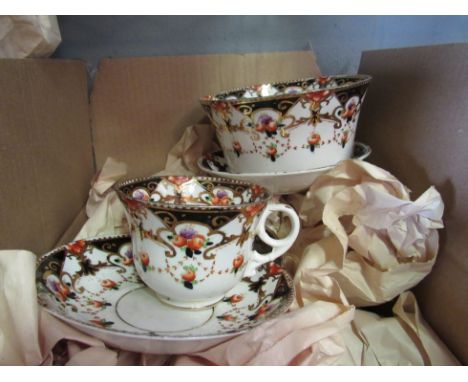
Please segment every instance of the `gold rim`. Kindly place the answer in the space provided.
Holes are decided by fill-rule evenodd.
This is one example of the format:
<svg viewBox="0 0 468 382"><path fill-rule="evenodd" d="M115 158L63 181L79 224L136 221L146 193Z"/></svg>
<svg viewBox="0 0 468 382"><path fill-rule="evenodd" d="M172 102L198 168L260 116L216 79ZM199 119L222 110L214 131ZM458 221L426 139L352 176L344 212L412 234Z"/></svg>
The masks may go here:
<svg viewBox="0 0 468 382"><path fill-rule="evenodd" d="M341 79L343 78L356 79L356 82L349 83L328 88L318 89L310 91L304 91L300 93L276 95L247 98L240 98L233 100L220 99L217 97L240 91L250 90L253 86L242 87L220 92L215 95L208 95L199 99L200 103L203 105L210 106L215 103L220 102L226 102L232 105L237 105L248 104L262 101L266 101L295 98L308 94L312 94L318 92L326 90L335 92L349 89L369 84L372 79L371 75L360 74L355 75L344 75L324 76L333 79ZM262 85L286 85L300 82L304 82L318 79L319 77L310 77L288 81L282 81L259 84Z"/></svg>

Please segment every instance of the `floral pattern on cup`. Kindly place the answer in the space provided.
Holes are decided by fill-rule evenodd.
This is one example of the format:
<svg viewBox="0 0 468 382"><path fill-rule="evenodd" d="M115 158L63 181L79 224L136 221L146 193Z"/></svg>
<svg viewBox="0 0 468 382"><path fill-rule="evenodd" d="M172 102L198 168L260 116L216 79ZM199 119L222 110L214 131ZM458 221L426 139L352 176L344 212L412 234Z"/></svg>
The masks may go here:
<svg viewBox="0 0 468 382"><path fill-rule="evenodd" d="M358 108L360 101L359 97L355 96L349 99L346 104L343 111L340 116L348 122L348 123L352 121L353 117L355 117L357 112L358 112Z"/></svg>
<svg viewBox="0 0 468 382"><path fill-rule="evenodd" d="M154 265L150 265L150 260L149 256L147 252L140 252L139 254L139 258L140 264L144 272L151 271L155 271L155 267Z"/></svg>
<svg viewBox="0 0 468 382"><path fill-rule="evenodd" d="M309 147L311 152L314 152L316 147L320 147L321 136L317 133L312 133L308 139L308 141Z"/></svg>
<svg viewBox="0 0 468 382"><path fill-rule="evenodd" d="M170 177L154 177L126 182L116 186L119 196L125 201L135 190L146 189L149 195L159 194L160 198L155 204L152 200L143 203L145 212L126 209L131 221L131 232L135 250L140 258L136 265L136 269L144 282L169 304L183 306L187 304L209 304L214 300L221 300L223 293L239 282L244 274L253 275L257 267L268 259L251 250L255 235L263 235L264 215L260 216L267 206L272 211L282 211L289 216L292 222L290 234L286 241L291 245L298 233L300 224L296 213L289 206L275 203L269 204L269 193L261 186L249 183L218 178L198 177ZM267 238L273 241L270 245L272 256L280 256L287 248L282 244L275 245L274 239ZM171 185L175 182L178 186L177 190ZM145 257L141 260L141 253L146 253Z"/></svg>
<svg viewBox="0 0 468 382"><path fill-rule="evenodd" d="M132 196L134 199L145 201L146 201L150 200L150 196L146 190L144 189L135 189L137 190L133 191Z"/></svg>
<svg viewBox="0 0 468 382"><path fill-rule="evenodd" d="M262 197L268 193L263 187L260 192L252 193L250 189L253 186L239 182L228 182L224 179L219 179L219 181L213 181L206 177L169 176L167 177L153 177L157 180L148 180L139 182L137 185L130 187L123 187L119 196L124 202L130 213L140 214L144 214L145 206L154 203L161 203L179 205L194 205L205 206L232 205L250 203Z"/></svg>
<svg viewBox="0 0 468 382"><path fill-rule="evenodd" d="M325 76L286 83L263 85L248 89L248 91L237 91L227 92L201 100L203 108L211 119L229 167L233 172L244 173L261 173L308 170L334 165L341 160L351 158L352 150L339 137L347 130L347 142L353 143L361 106L371 77L359 75L356 76ZM304 142L304 137L315 133L321 137L320 143ZM223 114L219 114L216 104L224 102ZM266 88L272 88L270 93L263 93ZM229 114L224 113L225 109L229 109ZM318 147L324 148L317 152Z"/></svg>
<svg viewBox="0 0 468 382"><path fill-rule="evenodd" d="M244 264L244 256L242 255L238 255L233 261L232 265L232 269L231 272L235 274L241 269Z"/></svg>
<svg viewBox="0 0 468 382"><path fill-rule="evenodd" d="M258 119L256 126L256 131L263 133L265 133L268 137L272 137L276 135L277 134L278 126L277 122L269 115L267 114L262 114Z"/></svg>
<svg viewBox="0 0 468 382"><path fill-rule="evenodd" d="M238 157L241 155L242 149L241 145L239 141L234 141L233 144L233 149L235 153L236 153Z"/></svg>
<svg viewBox="0 0 468 382"><path fill-rule="evenodd" d="M341 144L343 148L349 140L349 132L345 130L345 132L344 130L341 136Z"/></svg>
<svg viewBox="0 0 468 382"><path fill-rule="evenodd" d="M171 239L174 245L185 252L185 255L191 258L195 255L199 255L202 253L201 248L212 245L212 242L208 241L206 237L198 233L194 228L189 226L189 227L184 228L174 237L169 236L168 238Z"/></svg>
<svg viewBox="0 0 468 382"><path fill-rule="evenodd" d="M197 284L198 281L196 279L197 275L196 274L198 268L192 265L183 266L184 273L181 276L182 281L184 286L185 287L189 289L193 289L194 284Z"/></svg>

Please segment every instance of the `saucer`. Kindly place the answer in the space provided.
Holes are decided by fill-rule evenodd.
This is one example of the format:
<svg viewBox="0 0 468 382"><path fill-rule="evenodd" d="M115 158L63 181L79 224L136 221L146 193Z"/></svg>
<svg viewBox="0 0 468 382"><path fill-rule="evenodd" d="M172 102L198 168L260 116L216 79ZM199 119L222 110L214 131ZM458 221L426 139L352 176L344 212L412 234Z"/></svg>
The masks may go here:
<svg viewBox="0 0 468 382"><path fill-rule="evenodd" d="M254 277L244 279L226 294L224 299L211 307L196 309L175 308L161 301L151 289L147 288L139 278L133 264L132 244L129 236L114 236L76 241L46 254L39 259L36 274L36 283L39 304L51 314L79 330L102 340L112 347L131 351L158 354L177 354L201 351L247 331L266 321L270 320L288 309L294 298L294 291L291 277L276 263L270 263L261 268Z"/></svg>
<svg viewBox="0 0 468 382"><path fill-rule="evenodd" d="M254 182L268 189L275 194L290 194L303 191L309 188L312 183L318 176L333 168L335 166L330 166L318 168L311 170L292 172L264 173L245 173L239 174L230 172L222 151L218 151L206 155L198 160L198 167L205 173L215 176L245 181ZM359 142L355 142L353 155L352 159L359 160L365 160L372 152L370 146Z"/></svg>

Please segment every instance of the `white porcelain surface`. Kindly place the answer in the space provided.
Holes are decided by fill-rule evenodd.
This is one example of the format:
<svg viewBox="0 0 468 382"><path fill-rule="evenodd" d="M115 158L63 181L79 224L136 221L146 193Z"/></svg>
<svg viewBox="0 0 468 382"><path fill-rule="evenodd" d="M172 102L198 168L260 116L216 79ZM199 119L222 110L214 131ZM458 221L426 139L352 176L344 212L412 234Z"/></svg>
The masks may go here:
<svg viewBox="0 0 468 382"><path fill-rule="evenodd" d="M318 169L294 172L266 173L251 173L239 174L230 172L227 164L221 152L209 154L210 159L203 157L199 158L198 162L198 167L204 172L210 175L239 180L254 182L268 189L273 193L278 195L287 194L291 194L307 190L317 177L335 167L331 166ZM354 149L354 153L352 159L359 160L365 160L371 153L371 149L369 146L359 142L355 142Z"/></svg>
<svg viewBox="0 0 468 382"><path fill-rule="evenodd" d="M325 76L281 83L257 85L248 88L230 91L202 98L200 102L216 129L216 134L227 162L233 173L254 173L292 172L310 170L335 165L340 161L351 157L359 115L371 77L364 75L351 75L349 76Z"/></svg>
<svg viewBox="0 0 468 382"><path fill-rule="evenodd" d="M180 309L168 305L159 299L139 278L134 267L131 242L128 236L107 237L75 242L44 255L38 262L36 281L39 303L50 313L80 330L98 338L115 347L126 350L159 354L173 354L200 351L248 330L286 311L291 303L294 295L291 278L275 263L266 264L253 278L245 278L226 294L225 299L211 307L197 310Z"/></svg>
<svg viewBox="0 0 468 382"><path fill-rule="evenodd" d="M300 226L299 218L292 207L270 201L270 194L259 186L219 178L170 176L157 177L125 182L117 187L121 199L125 205L131 233L136 269L141 279L167 303L181 307L200 307L214 304L218 301L245 276L252 277L260 265L272 261L289 249L297 237ZM291 219L291 231L284 239L272 239L265 231L265 222L269 215L275 212L282 212ZM255 235L273 248L269 254L259 254L252 248Z"/></svg>

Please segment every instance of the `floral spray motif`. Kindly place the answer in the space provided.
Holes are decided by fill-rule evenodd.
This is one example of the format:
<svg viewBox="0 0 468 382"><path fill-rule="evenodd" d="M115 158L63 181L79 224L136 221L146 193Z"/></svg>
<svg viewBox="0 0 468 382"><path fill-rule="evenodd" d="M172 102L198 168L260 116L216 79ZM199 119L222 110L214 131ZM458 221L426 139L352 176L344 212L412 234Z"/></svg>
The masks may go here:
<svg viewBox="0 0 468 382"><path fill-rule="evenodd" d="M242 149L241 145L239 141L234 141L233 144L233 149L235 153L236 153L239 158L242 151Z"/></svg>
<svg viewBox="0 0 468 382"><path fill-rule="evenodd" d="M267 151L267 155L270 157L271 161L275 162L276 161L277 151L277 145L274 143L272 143L268 146Z"/></svg>
<svg viewBox="0 0 468 382"><path fill-rule="evenodd" d="M344 148L349 139L349 133L346 129L342 134L341 139L341 144L343 148Z"/></svg>
<svg viewBox="0 0 468 382"><path fill-rule="evenodd" d="M244 263L244 256L242 255L238 255L233 261L233 267L231 271L232 273L237 274L237 273L241 267Z"/></svg>
<svg viewBox="0 0 468 382"><path fill-rule="evenodd" d="M353 118L356 113L358 108L359 98L359 97L354 96L356 97L351 97L346 104L344 109L346 109L341 113L341 117L347 121L348 122L350 122Z"/></svg>
<svg viewBox="0 0 468 382"><path fill-rule="evenodd" d="M265 132L268 137L271 137L277 134L277 132L278 126L276 121L270 116L266 114L264 114L260 116L258 121L256 125L256 130L259 132Z"/></svg>
<svg viewBox="0 0 468 382"><path fill-rule="evenodd" d="M184 286L189 289L193 289L193 285L197 283L196 278L196 272L198 268L192 265L188 265L190 266L184 266L183 268L185 272L181 277L183 281Z"/></svg>
<svg viewBox="0 0 468 382"><path fill-rule="evenodd" d="M321 136L317 133L312 133L310 137L308 139L309 147L311 152L314 152L316 146L319 147L320 145Z"/></svg>
<svg viewBox="0 0 468 382"><path fill-rule="evenodd" d="M201 250L205 245L208 246L214 244L211 242L206 240L205 236L198 234L196 230L190 227L188 227L181 230L179 234L174 237L170 236L168 238L173 241L173 244L178 247L185 250L186 255L191 258L195 255L199 255L203 252Z"/></svg>
<svg viewBox="0 0 468 382"><path fill-rule="evenodd" d="M227 205L231 204L231 200L227 192L222 190L217 190L213 198L211 199L211 203L214 205Z"/></svg>
<svg viewBox="0 0 468 382"><path fill-rule="evenodd" d="M144 272L147 272L147 270L154 270L154 266L150 266L150 259L148 253L144 252L141 252L139 255L142 268Z"/></svg>

